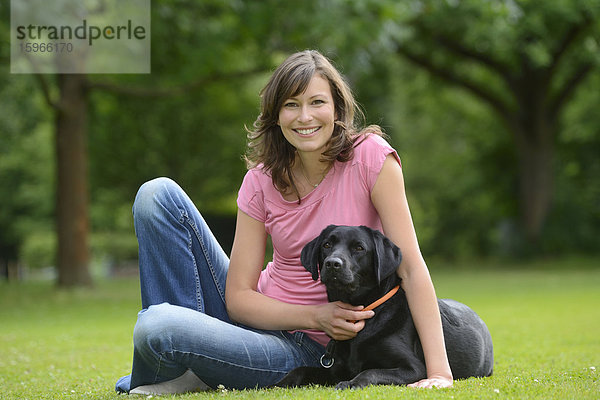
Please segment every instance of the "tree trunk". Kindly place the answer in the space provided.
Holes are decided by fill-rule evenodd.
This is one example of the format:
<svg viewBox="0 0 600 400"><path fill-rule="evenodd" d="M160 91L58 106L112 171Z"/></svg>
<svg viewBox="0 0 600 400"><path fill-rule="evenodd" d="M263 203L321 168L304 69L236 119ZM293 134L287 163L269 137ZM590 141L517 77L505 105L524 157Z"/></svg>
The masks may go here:
<svg viewBox="0 0 600 400"><path fill-rule="evenodd" d="M88 238L89 226L88 203L87 162L87 145L86 140L87 108L85 82L85 75L81 74L57 74L60 96L56 119L57 192L56 207L56 224L58 243L57 255L58 271L58 286L92 285L92 279L89 270L89 257Z"/></svg>
<svg viewBox="0 0 600 400"><path fill-rule="evenodd" d="M515 134L519 164L519 201L522 225L526 238L530 245L537 246L542 232L544 223L550 211L553 194L553 164L554 142L554 130L547 119L528 120L529 126L523 126L512 128Z"/></svg>

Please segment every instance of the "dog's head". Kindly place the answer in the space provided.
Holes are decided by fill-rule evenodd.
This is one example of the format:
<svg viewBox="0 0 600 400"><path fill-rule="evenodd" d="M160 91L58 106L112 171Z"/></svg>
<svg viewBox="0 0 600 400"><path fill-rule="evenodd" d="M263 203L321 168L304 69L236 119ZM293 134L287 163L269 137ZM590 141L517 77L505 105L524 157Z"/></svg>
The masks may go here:
<svg viewBox="0 0 600 400"><path fill-rule="evenodd" d="M330 225L321 232L319 236L307 244L301 252L301 261L304 267L311 273L314 280L320 279L326 285L329 301L341 301L356 305L363 304L367 296L378 288L382 287L384 282L392 278L395 283L398 279L395 274L397 268L400 264L402 256L399 248L380 232L365 226L342 226Z"/></svg>

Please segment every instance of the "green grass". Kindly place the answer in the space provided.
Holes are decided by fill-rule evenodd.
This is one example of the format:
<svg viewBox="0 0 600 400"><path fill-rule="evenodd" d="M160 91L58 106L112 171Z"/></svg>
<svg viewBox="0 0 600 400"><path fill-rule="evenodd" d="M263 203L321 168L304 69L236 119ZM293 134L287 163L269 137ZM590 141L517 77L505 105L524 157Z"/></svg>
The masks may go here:
<svg viewBox="0 0 600 400"><path fill-rule="evenodd" d="M600 260L572 261L564 260L542 265L513 265L503 270L491 268L477 268L468 265L433 268L432 274L439 297L450 297L470 305L487 323L493 337L495 349L495 372L491 378L457 381L453 388L440 390L418 390L400 387L373 387L363 390L339 392L329 388L313 387L305 389L283 390L216 391L209 393L164 397L184 399L255 399L339 399L392 398L423 399L600 399L600 387L597 370L600 366L600 268ZM139 287L135 280L101 281L94 290L57 291L50 284L33 282L14 284L0 283L0 399L124 399L113 392L114 380L130 371L132 331L139 305Z"/></svg>

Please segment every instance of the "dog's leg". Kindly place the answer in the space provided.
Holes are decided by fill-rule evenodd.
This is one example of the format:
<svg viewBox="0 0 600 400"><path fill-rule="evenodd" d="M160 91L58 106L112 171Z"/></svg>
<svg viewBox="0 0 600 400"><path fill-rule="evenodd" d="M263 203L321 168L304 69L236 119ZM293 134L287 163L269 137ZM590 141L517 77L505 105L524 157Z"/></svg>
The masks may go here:
<svg viewBox="0 0 600 400"><path fill-rule="evenodd" d="M319 367L299 367L289 372L284 378L274 385L276 387L297 387L311 384L328 385L334 385L337 381L333 379L331 372L327 369Z"/></svg>
<svg viewBox="0 0 600 400"><path fill-rule="evenodd" d="M363 371L357 375L352 380L340 382L336 385L336 389L361 388L371 385L404 385L416 382L422 379L426 378L426 369L417 367L414 369L404 368L382 369L372 369Z"/></svg>

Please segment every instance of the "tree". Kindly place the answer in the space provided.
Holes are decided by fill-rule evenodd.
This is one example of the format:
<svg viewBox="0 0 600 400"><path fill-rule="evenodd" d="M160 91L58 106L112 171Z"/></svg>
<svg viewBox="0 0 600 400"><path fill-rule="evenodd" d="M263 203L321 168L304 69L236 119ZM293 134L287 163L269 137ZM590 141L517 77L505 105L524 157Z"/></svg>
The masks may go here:
<svg viewBox="0 0 600 400"><path fill-rule="evenodd" d="M92 280L88 265L90 257L88 241L89 223L89 191L87 178L88 158L86 139L87 119L87 95L85 75L76 75L66 74L57 76L57 83L59 90L59 98L57 102L49 102L55 111L56 132L55 130L57 172L56 213L58 282L59 286L91 285Z"/></svg>
<svg viewBox="0 0 600 400"><path fill-rule="evenodd" d="M154 22L163 21L153 26L154 41L159 42L160 55L153 63L153 69L158 70L151 77L143 76L139 79L76 74L36 75L47 104L54 113L55 123L56 175L56 218L58 282L59 286L90 285L92 280L89 270L90 253L88 236L90 228L89 205L88 152L87 148L89 99L92 92L98 90L116 94L141 98L161 98L186 95L214 81L241 78L267 69L267 57L254 58L257 62L232 64L235 68L225 68L217 62L225 59L224 53L232 53L239 57L246 44L238 29L242 24L231 24L231 18L238 19L234 3L198 4L194 2L183 2L178 6L185 6L186 12L181 14L173 3L166 0L153 5ZM167 40L160 40L162 35L178 38L175 47ZM193 24L207 27L213 31L189 29Z"/></svg>
<svg viewBox="0 0 600 400"><path fill-rule="evenodd" d="M538 241L551 206L554 175L553 164L556 140L560 129L561 113L576 90L599 64L598 51L600 5L599 1L585 1L571 0L548 2L540 0L495 2L465 1L431 1L395 4L387 3L378 10L382 18L382 34L399 56L430 72L435 77L463 88L489 106L514 138L519 164L519 201L522 227L526 236L533 245Z"/></svg>

